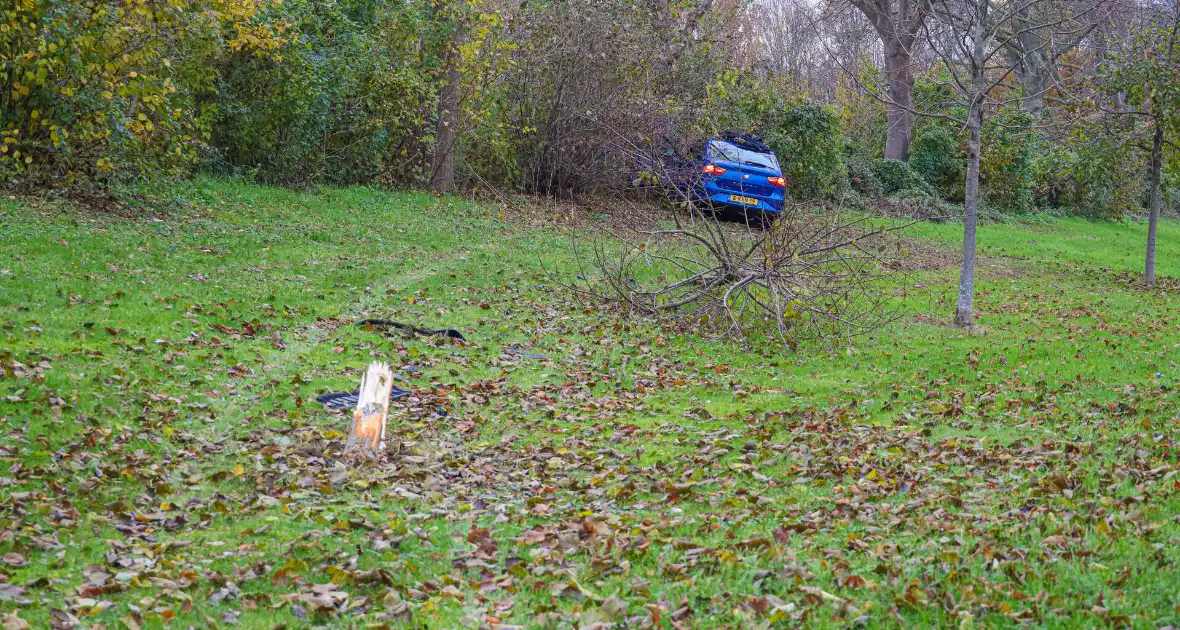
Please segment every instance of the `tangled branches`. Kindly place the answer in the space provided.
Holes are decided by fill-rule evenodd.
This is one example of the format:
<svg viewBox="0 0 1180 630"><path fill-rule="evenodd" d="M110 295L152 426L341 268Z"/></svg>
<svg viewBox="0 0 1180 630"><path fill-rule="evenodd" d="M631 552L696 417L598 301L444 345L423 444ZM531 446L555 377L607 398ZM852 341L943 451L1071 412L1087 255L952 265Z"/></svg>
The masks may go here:
<svg viewBox="0 0 1180 630"><path fill-rule="evenodd" d="M711 213L690 206L687 216L679 216L662 229L637 229L626 235L614 233L593 242L586 281L576 288L580 295L619 305L634 313L680 319L719 334L746 340L753 336L768 335L793 348L803 339L821 339L835 344L872 331L896 318L899 306L886 279L898 266L891 260L902 248L891 236L902 226L879 227L870 217L829 210L821 213L789 203L779 218L765 230L751 230L740 224L718 221Z"/></svg>

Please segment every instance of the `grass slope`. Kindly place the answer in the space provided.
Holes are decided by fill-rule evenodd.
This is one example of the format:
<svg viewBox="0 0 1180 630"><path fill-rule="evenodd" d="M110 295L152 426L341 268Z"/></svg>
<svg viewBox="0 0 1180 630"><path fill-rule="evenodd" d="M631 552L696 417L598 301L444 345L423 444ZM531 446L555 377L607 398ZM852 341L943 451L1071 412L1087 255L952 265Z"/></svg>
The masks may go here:
<svg viewBox="0 0 1180 630"><path fill-rule="evenodd" d="M354 189L303 194L242 184L201 180L175 189L168 214L134 220L12 200L0 206L0 461L0 613L12 627L99 623L111 628L212 626L575 627L614 623L622 627L1045 626L1164 626L1180 622L1177 358L1180 350L1174 279L1149 293L1135 285L1140 228L1070 221L1034 226L986 226L980 234L986 257L979 286L980 329L969 334L943 324L953 305L956 268L937 264L894 287L914 315L851 349L749 350L585 308L554 287L543 269L575 274L564 236L553 230L512 227L491 210L462 200ZM354 387L363 366L373 359L391 360L415 394L399 404L386 461L355 467L337 458L348 418L319 409L315 394ZM461 329L469 341L384 334L350 325L365 316ZM1160 252L1180 247L1180 228L1164 223ZM1176 257L1163 253L1160 272L1177 275ZM952 227L938 226L928 235L953 242Z"/></svg>
<svg viewBox="0 0 1180 630"><path fill-rule="evenodd" d="M1049 260L1102 268L1112 271L1143 271L1147 230L1147 222L1122 222L1094 221L1073 217L1065 217L1043 224L989 224L979 231L978 245L982 251L1032 261ZM1180 257L1165 253L1180 251L1180 224L1166 220L1161 222L1157 234L1157 274L1180 277ZM925 224L914 230L914 234L944 242L949 246L960 246L962 241L961 224Z"/></svg>

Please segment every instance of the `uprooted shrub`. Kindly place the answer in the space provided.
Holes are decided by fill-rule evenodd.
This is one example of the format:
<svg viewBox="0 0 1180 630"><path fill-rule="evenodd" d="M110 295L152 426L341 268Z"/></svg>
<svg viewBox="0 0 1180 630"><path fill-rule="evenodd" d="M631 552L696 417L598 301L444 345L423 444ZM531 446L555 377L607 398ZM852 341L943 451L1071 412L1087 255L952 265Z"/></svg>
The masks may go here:
<svg viewBox="0 0 1180 630"><path fill-rule="evenodd" d="M613 233L594 241L584 262L583 282L573 288L581 295L641 315L674 319L694 325L701 331L748 341L761 337L775 339L794 349L804 340L822 340L833 346L877 329L895 318L899 307L883 282L897 267L890 260L902 248L893 236L899 226L877 227L869 216L830 210L821 213L794 204L766 230L748 229L742 224L717 220L706 212L693 208L662 229L638 229L626 234Z"/></svg>

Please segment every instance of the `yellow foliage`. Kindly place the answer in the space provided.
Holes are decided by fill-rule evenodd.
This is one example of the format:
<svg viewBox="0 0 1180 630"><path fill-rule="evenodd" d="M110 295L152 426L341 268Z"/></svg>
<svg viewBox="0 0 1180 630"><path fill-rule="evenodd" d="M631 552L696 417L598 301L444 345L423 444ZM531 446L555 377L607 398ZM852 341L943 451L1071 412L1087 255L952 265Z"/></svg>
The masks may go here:
<svg viewBox="0 0 1180 630"><path fill-rule="evenodd" d="M121 171L135 172L183 169L194 161L197 144L185 138L207 139L209 122L199 107L197 96L213 89L212 59L239 52L272 56L290 40L289 24L265 20L266 11L277 0L102 0L92 3L65 3L46 0L15 0L0 16L0 92L8 95L11 104L0 115L5 145L14 144L13 150L0 152L0 177L34 183L51 174L59 184L85 184Z"/></svg>

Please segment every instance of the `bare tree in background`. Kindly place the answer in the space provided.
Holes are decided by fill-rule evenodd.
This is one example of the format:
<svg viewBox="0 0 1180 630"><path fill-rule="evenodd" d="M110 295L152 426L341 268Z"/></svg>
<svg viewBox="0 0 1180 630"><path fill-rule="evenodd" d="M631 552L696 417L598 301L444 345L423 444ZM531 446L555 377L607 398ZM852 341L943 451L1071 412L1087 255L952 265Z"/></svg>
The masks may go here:
<svg viewBox="0 0 1180 630"><path fill-rule="evenodd" d="M937 112L911 108L915 113L952 119L965 127L968 135L966 150L967 166L964 201L964 232L961 269L955 317L956 325L968 326L972 324L975 287L977 226L980 194L979 188L982 126L985 113L989 107L998 107L1021 98L1013 95L1006 85L1026 55L1037 51L1022 49L1017 39L1031 35L1041 42L1049 42L1084 30L1101 7L1099 0L1084 4L1059 0L929 0L928 8L931 18L923 29L925 40L940 59L948 77L947 86L957 98L956 104L966 109L966 118L957 118L947 112L952 111L942 102ZM1014 47L1020 53L1014 57L1003 54Z"/></svg>
<svg viewBox="0 0 1180 630"><path fill-rule="evenodd" d="M823 103L834 103L841 87L857 87L855 79L850 82L846 75L856 75L868 64L882 65L877 49L879 37L862 12L846 2L812 2L808 0L757 0L744 7L742 18L743 39L741 52L737 55L746 63L741 67L757 69L773 81L778 88Z"/></svg>
<svg viewBox="0 0 1180 630"><path fill-rule="evenodd" d="M1042 118L1046 95L1054 84L1062 82L1058 64L1061 58L1078 47L1100 24L1098 12L1086 10L1088 0L1078 0L1081 2L1052 2L1030 3L1015 8L1006 30L1012 36L1003 38L1001 45L1008 65L1012 67L1021 88L1021 103L1025 110L1038 120ZM1072 21L1074 29L1054 29L1036 28L1035 24L1047 24L1057 17L1067 17L1071 14L1078 17Z"/></svg>
<svg viewBox="0 0 1180 630"><path fill-rule="evenodd" d="M651 10L655 13L659 43L663 53L660 59L665 66L666 72L671 73L680 59L689 48L697 28L705 16L713 9L714 0L696 0L676 7L670 0L648 0Z"/></svg>
<svg viewBox="0 0 1180 630"><path fill-rule="evenodd" d="M727 0L555 0L549 3L532 3L529 10L520 10L512 24L512 38L521 44L514 52L517 61L502 80L508 103L504 115L529 131L517 150L521 188L543 194L564 195L591 188L624 188L634 178L633 163L618 160L603 129L618 131L632 141L680 137L699 120L711 120L706 113L685 105L700 102L717 76L712 73L723 65L715 56L724 51L736 4Z"/></svg>
<svg viewBox="0 0 1180 630"><path fill-rule="evenodd" d="M818 64L825 58L817 40L825 34L817 33L813 25L816 20L815 14L820 8L804 0L764 0L758 7L756 13L750 21L750 26L756 33L750 40L758 44L765 67L778 76L784 76L804 90L810 91L815 88L821 69Z"/></svg>

